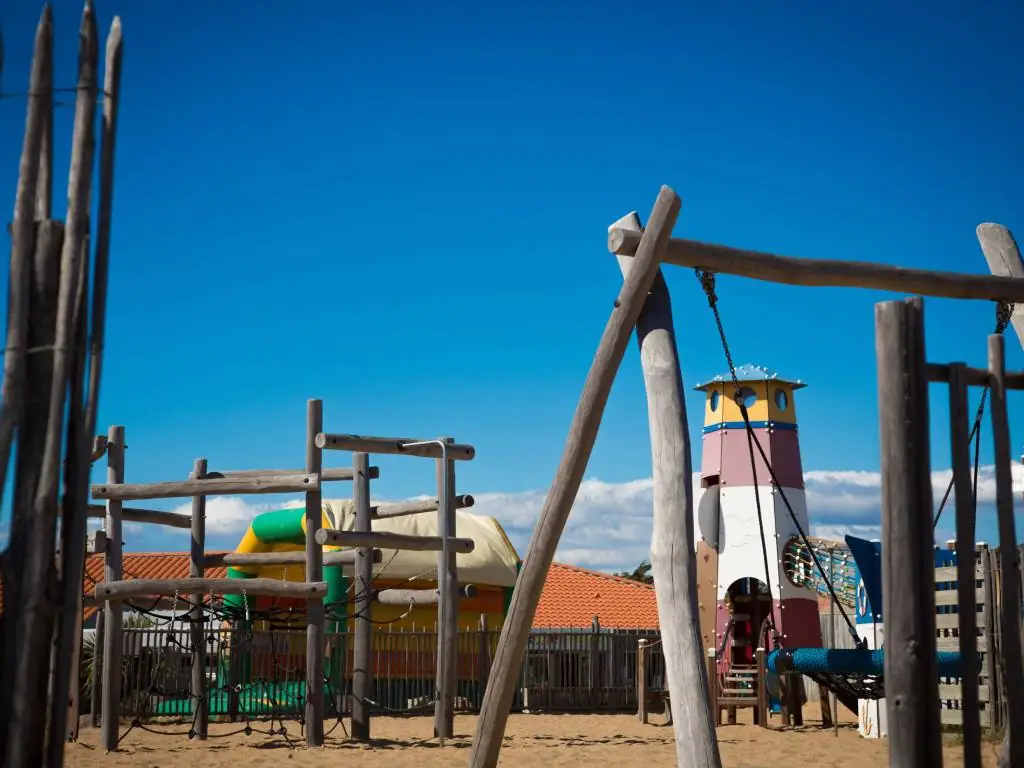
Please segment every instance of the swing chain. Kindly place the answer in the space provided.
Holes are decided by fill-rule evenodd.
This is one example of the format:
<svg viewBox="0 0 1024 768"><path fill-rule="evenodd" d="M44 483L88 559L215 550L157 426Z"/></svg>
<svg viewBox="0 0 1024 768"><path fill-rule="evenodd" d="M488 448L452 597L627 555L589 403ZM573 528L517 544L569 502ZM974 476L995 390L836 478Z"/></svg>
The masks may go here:
<svg viewBox="0 0 1024 768"><path fill-rule="evenodd" d="M736 390L735 397L739 403L739 397L740 387L735 367L717 305L718 299L715 288L715 274L711 271L695 266L694 271L707 298L710 308L712 309L731 377ZM741 401L739 406L745 409Z"/></svg>
<svg viewBox="0 0 1024 768"><path fill-rule="evenodd" d="M1011 320L1015 307L1014 303L1002 301L998 301L996 307L996 323L995 334L1002 334L1008 326Z"/></svg>

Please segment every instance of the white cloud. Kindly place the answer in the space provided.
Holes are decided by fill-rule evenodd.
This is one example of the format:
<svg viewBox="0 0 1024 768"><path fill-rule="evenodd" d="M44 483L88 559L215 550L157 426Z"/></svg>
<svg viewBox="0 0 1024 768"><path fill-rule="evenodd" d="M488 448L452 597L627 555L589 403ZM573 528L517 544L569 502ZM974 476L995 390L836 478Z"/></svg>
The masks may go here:
<svg viewBox="0 0 1024 768"><path fill-rule="evenodd" d="M591 478L583 482L557 551L556 560L603 571L630 571L650 553L653 481L648 477L618 484ZM811 522L811 534L841 540L846 533L865 538L880 537L880 472L814 469L805 473L806 496ZM477 502L472 512L497 518L520 553L524 557L547 490L530 490L521 492L473 494ZM251 504L238 497L214 497L207 501L207 529L211 545L231 547L238 541L253 518L263 510L302 505L302 499L276 503ZM995 478L993 466L982 466L979 471L978 538L995 542L994 521ZM951 476L950 470L938 470L932 476L934 504L937 509ZM936 535L939 541L949 537L954 525L954 499L951 495ZM1021 496L1024 489L1024 467L1012 464L1015 505L1022 512ZM154 541L151 526L132 526L132 535ZM700 498L699 477L694 475L695 498ZM177 548L182 545L165 539L168 548ZM188 513L188 503L174 511Z"/></svg>

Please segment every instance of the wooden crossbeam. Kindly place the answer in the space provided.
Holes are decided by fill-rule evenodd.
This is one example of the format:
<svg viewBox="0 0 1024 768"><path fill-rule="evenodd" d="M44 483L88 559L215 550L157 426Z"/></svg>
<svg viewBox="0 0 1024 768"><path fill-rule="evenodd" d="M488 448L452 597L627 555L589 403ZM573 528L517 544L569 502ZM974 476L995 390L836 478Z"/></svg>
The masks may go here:
<svg viewBox="0 0 1024 768"><path fill-rule="evenodd" d="M441 446L436 442L411 438L374 437L356 435L321 433L317 438L316 445L322 449L341 450L374 454L405 455L436 459L442 456ZM472 460L475 455L474 446L452 443L447 446L447 457L454 460Z"/></svg>
<svg viewBox="0 0 1024 768"><path fill-rule="evenodd" d="M992 376L988 370L984 369L962 366L967 385L978 386L990 386L992 382ZM926 365L927 380L932 383L950 383L950 365L930 363ZM1006 389L1015 390L1024 390L1024 372L1006 372L1004 383Z"/></svg>
<svg viewBox="0 0 1024 768"><path fill-rule="evenodd" d="M327 544L346 547L373 547L384 549L415 551L441 551L443 544L442 538L435 536L420 536L379 532L342 531L327 529L321 529L316 536L317 543L323 545ZM460 554L471 553L475 547L474 540L465 538L450 538L450 548Z"/></svg>
<svg viewBox="0 0 1024 768"><path fill-rule="evenodd" d="M374 600L383 605L401 606L422 605L437 605L440 600L440 594L438 589L385 589L376 593ZM458 592L459 598L471 598L476 596L478 592L474 584L459 585Z"/></svg>
<svg viewBox="0 0 1024 768"><path fill-rule="evenodd" d="M304 475L307 471L299 469L271 469L269 470L234 470L212 471L207 474L207 478L221 477L226 478L242 478L273 477L289 475ZM352 468L326 468L319 473L321 482L340 481L350 481L354 478ZM379 466L369 466L370 479L379 479Z"/></svg>
<svg viewBox="0 0 1024 768"><path fill-rule="evenodd" d="M437 511L438 507L438 500L436 496L428 499L420 499L398 502L389 502L379 503L371 507L371 513L373 517L380 518L398 517ZM454 498L456 509L473 507L476 499L471 495L459 495Z"/></svg>
<svg viewBox="0 0 1024 768"><path fill-rule="evenodd" d="M255 553L219 553L205 555L205 567L221 567L225 566L244 567L257 567L287 565L305 565L305 552L300 550L294 551ZM323 553L323 566L354 565L356 558L357 550L330 551ZM380 563L383 555L379 549L374 549L372 557L372 563Z"/></svg>
<svg viewBox="0 0 1024 768"><path fill-rule="evenodd" d="M144 523L160 525L184 529L191 529L191 515L164 511L129 507L123 507L121 511L122 518L125 522ZM88 517L102 519L106 517L106 505L92 504L88 506Z"/></svg>
<svg viewBox="0 0 1024 768"><path fill-rule="evenodd" d="M865 262L799 258L683 239L671 238L662 261L669 264L707 269L716 273L731 274L764 281L793 285L827 287L852 287L954 299L995 300L1024 304L1024 279L915 269ZM634 256L641 240L642 232L615 228L609 231L608 245L610 252L623 256Z"/></svg>
<svg viewBox="0 0 1024 768"><path fill-rule="evenodd" d="M93 498L124 501L237 494L241 495L279 493L304 492L314 487L319 487L319 475L305 473L245 478L205 478L146 484L96 484L92 486Z"/></svg>
<svg viewBox="0 0 1024 768"><path fill-rule="evenodd" d="M176 594L198 594L266 596L286 598L307 599L321 598L327 594L327 582L290 582L265 578L242 579L232 578L187 578L183 579L138 579L99 582L94 589L95 599L108 601L155 596L172 596Z"/></svg>

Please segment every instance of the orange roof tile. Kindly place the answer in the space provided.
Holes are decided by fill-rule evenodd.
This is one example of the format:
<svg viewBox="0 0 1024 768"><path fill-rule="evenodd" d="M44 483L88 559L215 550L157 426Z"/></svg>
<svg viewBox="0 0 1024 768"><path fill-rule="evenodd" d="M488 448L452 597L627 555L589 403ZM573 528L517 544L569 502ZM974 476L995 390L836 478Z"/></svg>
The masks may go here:
<svg viewBox="0 0 1024 768"><path fill-rule="evenodd" d="M657 629L659 625L655 595L653 586L611 575L564 564L553 563L543 590L533 624L535 628L579 628L591 626L593 616L597 617L602 627L613 629ZM187 578L189 571L189 554L182 552L125 553L123 560L124 578L129 579L158 579ZM97 583L103 580L103 555L88 555L86 562L85 594L90 594ZM206 576L213 578L225 578L226 567L206 569ZM88 621L96 612L96 607L86 607L83 619ZM0 583L0 612L2 612L2 583Z"/></svg>
<svg viewBox="0 0 1024 768"><path fill-rule="evenodd" d="M654 588L650 585L611 575L564 564L553 563L544 587L533 624L534 628L590 627L595 616L603 628L616 629L659 629L659 620Z"/></svg>

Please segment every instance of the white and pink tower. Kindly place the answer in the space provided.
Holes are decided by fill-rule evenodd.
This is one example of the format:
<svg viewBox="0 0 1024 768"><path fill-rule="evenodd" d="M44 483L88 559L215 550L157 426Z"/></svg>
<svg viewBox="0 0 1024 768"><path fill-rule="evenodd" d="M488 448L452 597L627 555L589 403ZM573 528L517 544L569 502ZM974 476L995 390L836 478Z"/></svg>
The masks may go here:
<svg viewBox="0 0 1024 768"><path fill-rule="evenodd" d="M752 666L758 645L770 650L776 645L766 620L772 614L779 642L786 648L822 647L817 593L794 583L785 574L782 555L788 542L799 535L793 516L808 535L809 527L793 393L806 385L798 381L787 381L761 367L746 365L736 369L740 392L730 378L720 376L695 388L706 393L701 474L702 493L697 511L698 599L700 607L700 626L704 648L716 650L720 675L733 666ZM753 432L771 464L780 490L773 487L772 476L756 445L750 443L737 397L743 400ZM758 499L760 503L762 526L758 519ZM794 515L787 510L784 494Z"/></svg>

